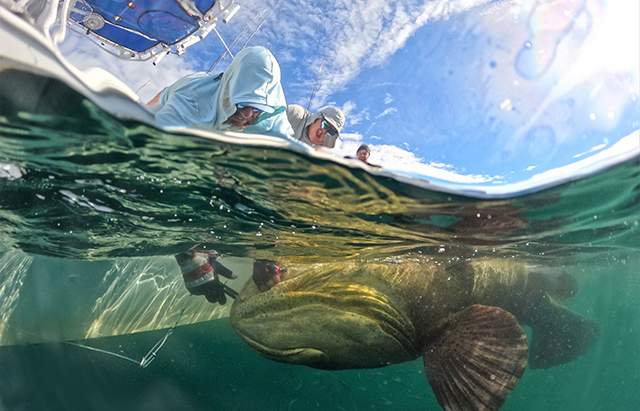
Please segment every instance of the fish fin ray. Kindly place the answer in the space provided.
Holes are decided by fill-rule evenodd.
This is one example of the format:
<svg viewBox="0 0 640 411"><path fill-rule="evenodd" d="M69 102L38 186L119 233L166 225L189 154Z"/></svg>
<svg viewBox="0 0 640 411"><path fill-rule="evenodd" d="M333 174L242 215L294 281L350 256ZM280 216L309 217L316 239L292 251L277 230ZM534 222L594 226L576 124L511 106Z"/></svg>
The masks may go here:
<svg viewBox="0 0 640 411"><path fill-rule="evenodd" d="M423 358L428 379L439 403L447 411L483 411L498 410L523 374L527 363L528 349L526 335L515 317L506 311L496 307L474 305L445 319L436 336L422 346Z"/></svg>

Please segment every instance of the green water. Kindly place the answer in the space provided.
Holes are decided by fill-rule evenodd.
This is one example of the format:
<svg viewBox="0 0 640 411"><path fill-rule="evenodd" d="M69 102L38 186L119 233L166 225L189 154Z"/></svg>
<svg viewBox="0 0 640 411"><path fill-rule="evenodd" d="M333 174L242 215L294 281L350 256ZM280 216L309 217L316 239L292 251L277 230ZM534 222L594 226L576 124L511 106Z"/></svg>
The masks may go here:
<svg viewBox="0 0 640 411"><path fill-rule="evenodd" d="M223 410L368 410L440 410L427 383L421 360L372 370L323 371L277 363L263 358L249 350L235 335L226 318L177 328L149 367L142 368L126 360L76 347L57 344L18 345L0 349L0 365L3 371L0 392L5 409L36 410L102 410L107 409L140 410L206 409ZM507 410L635 410L640 402L640 349L640 304L638 294L640 280L632 263L639 263L637 259L623 266L595 267L595 272L581 274L581 293L571 307L596 321L602 328L602 336L587 354L574 362L549 370L527 370L502 409ZM88 345L140 359L165 334L164 330L88 341Z"/></svg>
<svg viewBox="0 0 640 411"><path fill-rule="evenodd" d="M411 251L442 256L454 260L486 256L519 259L529 263L563 268L577 278L581 292L565 305L599 324L602 334L587 354L568 364L547 370L527 370L502 410L635 410L640 408L640 231L640 163L638 157L598 174L521 197L483 200L419 188L386 177L277 149L232 145L196 137L164 134L148 126L112 118L59 83L17 73L8 74L46 90L32 101L16 99L0 109L0 162L12 172L0 177L0 345L0 410L440 410L426 380L422 360L371 370L324 371L272 362L253 353L232 331L224 308L187 295L172 255L197 244L220 251L222 261L243 277L228 284L237 290L250 275L251 259L292 257L322 261L355 258L379 258ZM116 354L139 361L177 320L178 326L146 369ZM64 344L60 340L76 340L105 352Z"/></svg>

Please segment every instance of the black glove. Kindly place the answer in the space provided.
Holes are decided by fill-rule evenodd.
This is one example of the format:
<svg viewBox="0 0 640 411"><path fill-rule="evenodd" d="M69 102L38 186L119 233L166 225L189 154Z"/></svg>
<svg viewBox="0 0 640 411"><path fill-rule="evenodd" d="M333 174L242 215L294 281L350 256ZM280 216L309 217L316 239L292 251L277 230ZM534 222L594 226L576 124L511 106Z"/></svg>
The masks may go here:
<svg viewBox="0 0 640 411"><path fill-rule="evenodd" d="M204 285L202 293L210 303L218 303L222 305L226 304L227 300L225 292L225 285L220 282L218 278L214 281L212 281Z"/></svg>

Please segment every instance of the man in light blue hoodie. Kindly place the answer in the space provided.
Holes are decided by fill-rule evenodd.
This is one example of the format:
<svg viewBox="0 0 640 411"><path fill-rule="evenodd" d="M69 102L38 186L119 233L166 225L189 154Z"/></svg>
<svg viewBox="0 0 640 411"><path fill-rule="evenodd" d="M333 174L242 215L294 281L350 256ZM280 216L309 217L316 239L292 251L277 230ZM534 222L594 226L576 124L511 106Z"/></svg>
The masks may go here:
<svg viewBox="0 0 640 411"><path fill-rule="evenodd" d="M184 77L165 89L148 103L156 109L155 117L158 124L163 126L201 127L216 130L225 130L238 132L268 135L285 138L293 137L293 131L286 115L286 101L280 81L280 68L275 58L270 51L263 47L248 47L239 52L225 73L216 76L206 73L196 73Z"/></svg>

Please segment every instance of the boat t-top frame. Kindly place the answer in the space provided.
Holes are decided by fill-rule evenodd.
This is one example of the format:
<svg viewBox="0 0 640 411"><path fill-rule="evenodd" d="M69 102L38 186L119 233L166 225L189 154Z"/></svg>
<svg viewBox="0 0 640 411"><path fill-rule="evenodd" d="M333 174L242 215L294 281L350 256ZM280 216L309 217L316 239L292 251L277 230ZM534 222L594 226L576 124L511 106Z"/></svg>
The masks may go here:
<svg viewBox="0 0 640 411"><path fill-rule="evenodd" d="M154 65L171 52L180 55L190 46L205 38L212 30L217 32L216 25L219 21L226 23L233 17L240 7L231 0L60 0L58 5L49 8L56 15L55 19L48 18L49 24L56 22L60 29L52 35L55 42L61 42L65 37L67 28L90 39L97 45L112 55L126 61L146 61L154 58Z"/></svg>

